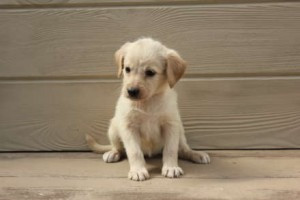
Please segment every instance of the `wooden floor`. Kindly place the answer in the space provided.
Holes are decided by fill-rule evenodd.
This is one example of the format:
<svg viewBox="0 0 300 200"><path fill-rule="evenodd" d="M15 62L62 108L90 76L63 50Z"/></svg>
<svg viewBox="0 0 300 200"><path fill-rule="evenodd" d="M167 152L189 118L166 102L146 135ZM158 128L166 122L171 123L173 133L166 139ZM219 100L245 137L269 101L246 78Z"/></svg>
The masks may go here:
<svg viewBox="0 0 300 200"><path fill-rule="evenodd" d="M127 160L113 164L107 164L103 162L100 155L89 153L0 153L0 199L26 199L30 200L39 199L46 200L73 199L77 200L110 199L132 200L137 199L177 199L192 200L196 199L215 200L239 199L246 200L250 199L269 200L300 200L300 150L275 150L273 151L210 151L213 162L209 165L199 165L180 160L180 166L185 170L185 175L178 179L168 179L160 176L161 158L155 158L147 159L148 167L151 174L151 179L144 182L134 182L127 179L128 164Z"/></svg>

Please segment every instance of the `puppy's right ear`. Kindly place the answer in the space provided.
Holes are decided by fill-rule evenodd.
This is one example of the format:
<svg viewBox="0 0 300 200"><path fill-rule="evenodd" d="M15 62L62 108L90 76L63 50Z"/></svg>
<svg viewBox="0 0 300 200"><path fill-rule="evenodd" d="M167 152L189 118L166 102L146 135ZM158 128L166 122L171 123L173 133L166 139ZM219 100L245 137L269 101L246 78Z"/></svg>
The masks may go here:
<svg viewBox="0 0 300 200"><path fill-rule="evenodd" d="M115 60L118 67L118 71L117 75L119 79L120 78L122 74L122 71L124 67L124 58L128 47L130 43L131 42L128 42L126 43L119 48L121 49L118 49L115 53Z"/></svg>

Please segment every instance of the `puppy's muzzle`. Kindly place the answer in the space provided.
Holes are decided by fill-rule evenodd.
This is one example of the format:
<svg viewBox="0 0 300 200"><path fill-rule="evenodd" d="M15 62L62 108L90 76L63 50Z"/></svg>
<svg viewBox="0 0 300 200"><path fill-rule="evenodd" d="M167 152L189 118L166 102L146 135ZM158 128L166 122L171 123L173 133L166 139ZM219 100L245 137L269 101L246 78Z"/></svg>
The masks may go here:
<svg viewBox="0 0 300 200"><path fill-rule="evenodd" d="M138 99L140 95L140 89L138 88L130 88L128 89L127 90L128 94L130 98L134 99Z"/></svg>

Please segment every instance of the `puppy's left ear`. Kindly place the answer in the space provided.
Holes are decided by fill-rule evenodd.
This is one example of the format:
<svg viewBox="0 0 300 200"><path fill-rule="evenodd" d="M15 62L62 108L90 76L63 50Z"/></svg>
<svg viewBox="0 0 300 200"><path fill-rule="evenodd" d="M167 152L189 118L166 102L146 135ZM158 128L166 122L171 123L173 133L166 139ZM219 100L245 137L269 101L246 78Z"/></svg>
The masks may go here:
<svg viewBox="0 0 300 200"><path fill-rule="evenodd" d="M184 73L187 66L186 63L180 56L177 52L173 50L169 50L167 54L167 60L166 73L168 82L171 88L175 87L174 86Z"/></svg>
<svg viewBox="0 0 300 200"><path fill-rule="evenodd" d="M124 67L124 58L128 47L130 43L131 42L128 42L126 43L119 48L121 49L118 49L115 53L115 60L118 67L118 71L117 75L119 79L120 78L122 74L122 71Z"/></svg>

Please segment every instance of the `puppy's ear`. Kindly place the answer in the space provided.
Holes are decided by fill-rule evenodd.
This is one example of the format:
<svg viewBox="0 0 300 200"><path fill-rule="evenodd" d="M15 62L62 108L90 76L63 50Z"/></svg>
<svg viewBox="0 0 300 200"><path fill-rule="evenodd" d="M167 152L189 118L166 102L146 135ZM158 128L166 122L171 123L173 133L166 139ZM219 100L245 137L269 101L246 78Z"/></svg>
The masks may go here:
<svg viewBox="0 0 300 200"><path fill-rule="evenodd" d="M186 63L180 56L177 52L173 50L169 50L169 51L167 54L166 73L168 82L171 88L175 87L174 86L184 73L186 68Z"/></svg>
<svg viewBox="0 0 300 200"><path fill-rule="evenodd" d="M118 67L118 71L117 75L119 79L120 78L122 74L122 71L124 67L124 58L128 47L130 43L131 42L128 42L126 43L119 48L121 49L118 49L115 53L115 60Z"/></svg>

